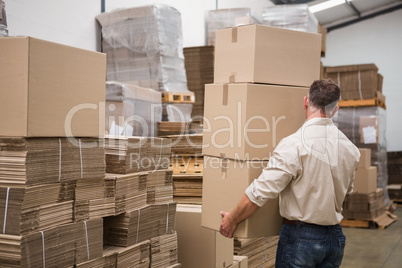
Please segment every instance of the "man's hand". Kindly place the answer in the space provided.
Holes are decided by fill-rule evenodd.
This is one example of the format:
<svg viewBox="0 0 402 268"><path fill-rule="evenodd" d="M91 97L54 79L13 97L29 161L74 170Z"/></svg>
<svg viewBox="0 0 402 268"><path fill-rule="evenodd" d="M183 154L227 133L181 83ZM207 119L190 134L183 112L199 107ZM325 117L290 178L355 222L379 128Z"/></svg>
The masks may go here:
<svg viewBox="0 0 402 268"><path fill-rule="evenodd" d="M232 238L238 224L239 223L247 218L256 212L260 207L254 203L248 198L244 193L241 199L234 209L230 212L225 212L221 211L222 220L220 228L220 232L224 237Z"/></svg>
<svg viewBox="0 0 402 268"><path fill-rule="evenodd" d="M231 213L221 211L222 221L220 227L220 233L224 236L230 238L234 237L233 236L233 234L237 227L237 223L233 220L230 214Z"/></svg>

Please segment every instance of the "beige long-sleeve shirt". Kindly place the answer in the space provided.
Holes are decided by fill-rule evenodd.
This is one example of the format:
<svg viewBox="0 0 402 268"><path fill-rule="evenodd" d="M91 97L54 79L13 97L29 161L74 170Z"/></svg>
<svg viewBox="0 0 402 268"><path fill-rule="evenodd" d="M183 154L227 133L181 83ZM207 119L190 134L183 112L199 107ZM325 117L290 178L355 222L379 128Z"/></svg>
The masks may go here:
<svg viewBox="0 0 402 268"><path fill-rule="evenodd" d="M252 182L245 192L251 201L262 207L269 198L276 198L279 194L279 203L281 216L290 220L296 220L323 225L331 225L338 224L342 219L342 206L345 196L352 193L355 171L360 158L360 153L356 146L333 124L332 119L326 118L315 118L306 121L298 131L280 141L272 155L267 166L259 177Z"/></svg>

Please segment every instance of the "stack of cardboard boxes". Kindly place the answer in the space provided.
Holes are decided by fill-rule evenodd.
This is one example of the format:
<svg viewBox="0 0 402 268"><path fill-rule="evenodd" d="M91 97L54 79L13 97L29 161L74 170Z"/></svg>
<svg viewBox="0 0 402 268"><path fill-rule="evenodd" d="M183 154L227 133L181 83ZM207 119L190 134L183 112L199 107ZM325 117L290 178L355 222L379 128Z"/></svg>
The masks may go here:
<svg viewBox="0 0 402 268"><path fill-rule="evenodd" d="M270 155L281 139L295 132L304 123L303 97L307 95L309 87L314 80L319 79L321 35L259 25L248 25L234 28L224 29L216 31L214 84L206 85L205 95L203 151L204 157L202 214L201 225L218 232L221 221L220 211L231 211L238 202L249 184L258 177L266 165ZM234 237L257 237L278 235L282 224L282 219L279 214L278 199L270 200L257 212L239 225Z"/></svg>
<svg viewBox="0 0 402 268"><path fill-rule="evenodd" d="M361 194L368 194L376 191L377 187L377 166L371 166L371 150L366 148L359 148L361 155L360 161L357 169L355 173L354 192Z"/></svg>
<svg viewBox="0 0 402 268"><path fill-rule="evenodd" d="M360 161L357 169L355 173L354 190L352 195L346 197L343 206L343 215L346 220L375 222L373 223L382 228L390 224L395 221L395 217L387 211L384 192L384 189L377 186L377 166L371 166L371 150L367 148L359 148L361 155Z"/></svg>
<svg viewBox="0 0 402 268"><path fill-rule="evenodd" d="M0 75L0 122L3 127L0 130L1 141L0 146L0 209L2 234L0 236L0 263L8 267L43 267L48 266L71 267L86 261L102 257L103 245L103 225L102 218L95 218L81 222L75 222L73 216L75 182L85 180L101 179L105 177L104 149L102 143L104 128L104 113L101 108L105 100L105 81L106 59L104 54L83 50L29 37L0 37L0 63L2 71Z"/></svg>

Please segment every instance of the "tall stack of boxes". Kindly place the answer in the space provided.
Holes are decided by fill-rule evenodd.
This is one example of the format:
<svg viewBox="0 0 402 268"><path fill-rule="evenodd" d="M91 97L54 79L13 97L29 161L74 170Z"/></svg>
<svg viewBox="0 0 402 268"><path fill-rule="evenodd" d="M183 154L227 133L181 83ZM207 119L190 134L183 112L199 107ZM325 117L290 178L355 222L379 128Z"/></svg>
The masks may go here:
<svg viewBox="0 0 402 268"><path fill-rule="evenodd" d="M188 121L191 117L192 106L194 102L194 93L188 90L183 51L181 15L179 11L169 5L155 4L146 6L114 10L110 12L100 14L96 18L102 28L102 51L107 54L107 75L108 87L113 86L109 83L120 83L121 87L133 89L140 94L122 95L125 110L113 110L106 106L107 116L129 118L128 122L122 122L126 125L118 125L115 119L115 125L108 121L106 127L109 134L118 131L122 132L128 127L127 135L139 133L143 136L157 136L156 124L161 121L177 122ZM159 94L159 102L155 102L154 95L148 89L155 90ZM115 96L108 96L108 101L116 101ZM144 101L150 103L152 107L141 105Z"/></svg>
<svg viewBox="0 0 402 268"><path fill-rule="evenodd" d="M386 211L384 199L384 190L380 188L377 188L377 166L371 166L371 150L366 148L359 148L361 155L360 161L357 169L355 173L354 192L351 196L346 197L343 206L343 215L345 219L362 220L372 220L384 214Z"/></svg>
<svg viewBox="0 0 402 268"><path fill-rule="evenodd" d="M339 103L340 108L337 114L333 117L334 122L343 133L359 148L367 148L371 150L371 165L377 167L377 187L383 189L385 202L386 206L390 205L390 200L387 189L388 182L387 159L386 128L386 114L385 97L382 93L382 77L378 72L378 67L374 64L360 64L358 65L332 66L325 68L326 76L336 82L341 87L341 99Z"/></svg>
<svg viewBox="0 0 402 268"><path fill-rule="evenodd" d="M106 168L108 183L108 188L113 190L106 191L109 197L114 197L116 201L115 214L104 218L104 243L108 253L116 256L117 267L124 267L128 263L137 267L165 267L178 264L178 250L177 235L175 227L176 204L173 200L173 186L172 171L168 170L171 148L171 140L166 138L150 137L132 137L106 136L105 140Z"/></svg>
<svg viewBox="0 0 402 268"><path fill-rule="evenodd" d="M249 184L260 175L275 147L281 139L295 132L303 124L305 117L303 106L303 97L307 95L309 87L313 81L319 79L321 35L259 25L247 25L234 28L218 30L216 34L215 55L214 84L206 85L205 95L203 151L204 157L202 213L201 225L218 232L222 218L219 211L231 211L238 202ZM258 237L278 235L282 224L282 219L279 214L278 198L269 201L253 215L239 225L233 236L238 237Z"/></svg>
<svg viewBox="0 0 402 268"><path fill-rule="evenodd" d="M102 179L105 175L104 149L102 145L104 116L101 107L105 100L105 81L106 59L104 54L84 50L28 37L8 37L0 39L2 50L0 54L0 64L3 71L0 74L0 122L2 126L0 133L0 178L0 208L2 233L0 237L0 263L9 267L43 267L47 266L72 267L86 261L102 257L103 245L103 223L100 217L77 222L73 216L75 186L77 182Z"/></svg>

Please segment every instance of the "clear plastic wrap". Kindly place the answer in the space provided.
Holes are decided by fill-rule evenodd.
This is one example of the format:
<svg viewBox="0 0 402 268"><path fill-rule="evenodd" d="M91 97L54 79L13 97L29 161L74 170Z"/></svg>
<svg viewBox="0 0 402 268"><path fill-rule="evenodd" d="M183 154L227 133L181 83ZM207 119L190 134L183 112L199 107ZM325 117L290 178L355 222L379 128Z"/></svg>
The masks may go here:
<svg viewBox="0 0 402 268"><path fill-rule="evenodd" d="M301 31L307 32L318 33L318 21L314 14L310 12L307 4L294 4L290 5L278 5L264 8L262 14L262 24L265 25L283 28Z"/></svg>
<svg viewBox="0 0 402 268"><path fill-rule="evenodd" d="M161 93L152 89L132 85L113 81L108 81L106 84L106 106L105 123L106 133L111 135L134 136L139 136L152 137L156 136L157 130L157 122L162 121L162 112Z"/></svg>
<svg viewBox="0 0 402 268"><path fill-rule="evenodd" d="M384 189L385 201L387 205L390 201L387 189L388 182L387 159L386 128L386 110L378 106L367 106L363 107L341 107L337 113L333 118L335 125L359 148L371 148L371 165L377 167L377 187Z"/></svg>
<svg viewBox="0 0 402 268"><path fill-rule="evenodd" d="M0 21L0 37L3 36L8 36L7 20L6 15L5 3L4 1L0 1L0 9L1 7L0 14L1 12Z"/></svg>
<svg viewBox="0 0 402 268"><path fill-rule="evenodd" d="M211 10L208 12L207 23L207 34L208 46L215 46L215 33L217 30L229 27L236 27L241 25L256 24L261 24L252 14L250 8L234 8L232 9L223 9Z"/></svg>
<svg viewBox="0 0 402 268"><path fill-rule="evenodd" d="M107 54L107 81L113 81L126 82L131 84L150 88L161 91L182 92L188 92L183 53L181 16L180 12L172 7L160 4L155 5L124 9L120 9L110 12L101 14L96 17L102 28L102 51Z"/></svg>

